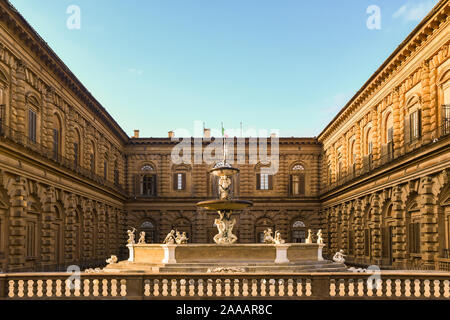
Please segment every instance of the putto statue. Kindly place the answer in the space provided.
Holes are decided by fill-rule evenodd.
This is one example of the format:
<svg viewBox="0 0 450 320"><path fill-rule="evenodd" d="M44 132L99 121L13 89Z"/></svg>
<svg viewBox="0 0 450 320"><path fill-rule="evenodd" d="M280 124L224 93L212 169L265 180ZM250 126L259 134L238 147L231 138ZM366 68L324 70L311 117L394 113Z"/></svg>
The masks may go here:
<svg viewBox="0 0 450 320"><path fill-rule="evenodd" d="M272 235L273 233L271 228L267 228L269 229L264 230L264 243L269 244L275 244L274 239Z"/></svg>
<svg viewBox="0 0 450 320"><path fill-rule="evenodd" d="M344 263L345 261L344 257L347 256L342 253L345 252L341 249L340 251L336 252L334 256L333 257L333 261L337 263Z"/></svg>
<svg viewBox="0 0 450 320"><path fill-rule="evenodd" d="M176 236L175 240L177 244L187 244L187 241L188 239L186 235L186 232L182 232L181 235L179 231L176 231Z"/></svg>
<svg viewBox="0 0 450 320"><path fill-rule="evenodd" d="M143 231L141 231L140 234L139 241L138 239L138 244L145 244L145 237L146 233Z"/></svg>
<svg viewBox="0 0 450 320"><path fill-rule="evenodd" d="M111 257L107 259L106 260L107 263L110 264L114 264L118 262L118 259L116 255L111 255Z"/></svg>
<svg viewBox="0 0 450 320"><path fill-rule="evenodd" d="M311 229L308 229L308 236L305 241L306 244L311 244L312 242L312 233Z"/></svg>
<svg viewBox="0 0 450 320"><path fill-rule="evenodd" d="M171 230L168 234L163 242L163 244L175 244L176 242L175 234L175 230Z"/></svg>
<svg viewBox="0 0 450 320"><path fill-rule="evenodd" d="M323 244L322 232L320 228L317 233L317 244Z"/></svg>
<svg viewBox="0 0 450 320"><path fill-rule="evenodd" d="M280 231L275 231L274 243L277 244L283 244L286 242L284 241L286 240L282 239Z"/></svg>
<svg viewBox="0 0 450 320"><path fill-rule="evenodd" d="M134 234L136 230L133 226L132 230L127 230L128 238L127 243L130 244L135 244L135 234Z"/></svg>

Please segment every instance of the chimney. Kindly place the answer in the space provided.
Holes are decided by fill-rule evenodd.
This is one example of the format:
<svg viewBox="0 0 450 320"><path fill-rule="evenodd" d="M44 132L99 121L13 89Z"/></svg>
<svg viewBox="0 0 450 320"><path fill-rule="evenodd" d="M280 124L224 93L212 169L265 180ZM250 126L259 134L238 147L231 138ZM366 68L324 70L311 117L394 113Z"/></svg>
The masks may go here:
<svg viewBox="0 0 450 320"><path fill-rule="evenodd" d="M168 134L168 138L174 138L175 136L175 135L174 131L169 131Z"/></svg>
<svg viewBox="0 0 450 320"><path fill-rule="evenodd" d="M205 128L204 131L204 138L209 138L207 139L211 138L211 129L207 128L209 129Z"/></svg>
<svg viewBox="0 0 450 320"><path fill-rule="evenodd" d="M134 134L133 138L139 138L139 130L134 130Z"/></svg>

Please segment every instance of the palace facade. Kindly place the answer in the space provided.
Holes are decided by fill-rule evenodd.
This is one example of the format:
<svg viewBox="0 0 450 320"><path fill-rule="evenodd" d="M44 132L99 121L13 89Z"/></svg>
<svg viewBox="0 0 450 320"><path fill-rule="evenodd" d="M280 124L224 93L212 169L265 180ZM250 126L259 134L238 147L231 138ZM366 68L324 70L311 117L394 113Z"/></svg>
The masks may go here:
<svg viewBox="0 0 450 320"><path fill-rule="evenodd" d="M83 267L100 266L112 254L125 258L126 229L133 227L146 233L148 242L161 242L171 229L185 231L192 243L211 242L216 230L213 224L216 214L196 207L196 202L216 197L215 183L207 172L213 166L196 160L193 151L189 157L192 164L173 164L171 155L176 143L170 135L166 138L139 138L138 131L130 138L8 1L0 0L0 267L3 271L62 270L73 264ZM356 265L376 264L385 268L435 269L450 270L450 189L449 185L450 157L450 77L449 47L450 41L449 0L442 0L364 85L317 138L279 138L279 170L274 176L260 171L266 164L249 162L251 139L244 139L244 162L236 151L229 156L241 171L233 183L234 197L254 201L254 206L236 215L235 232L241 243L261 242L262 231L269 227L279 230L288 242L304 242L308 229L323 229L326 255L343 249L347 255L347 261ZM204 151L211 139L208 135L199 148ZM192 139L192 150L196 147Z"/></svg>

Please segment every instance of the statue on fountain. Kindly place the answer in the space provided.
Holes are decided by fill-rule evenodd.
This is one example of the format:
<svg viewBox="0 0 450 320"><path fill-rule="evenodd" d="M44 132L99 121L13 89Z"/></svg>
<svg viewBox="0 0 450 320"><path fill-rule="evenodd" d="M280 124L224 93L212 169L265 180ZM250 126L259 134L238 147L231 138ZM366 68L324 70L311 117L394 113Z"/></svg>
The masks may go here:
<svg viewBox="0 0 450 320"><path fill-rule="evenodd" d="M128 244L135 244L135 234L134 234L136 230L133 226L132 230L127 230L128 237L129 237L127 241Z"/></svg>
<svg viewBox="0 0 450 320"><path fill-rule="evenodd" d="M138 244L145 244L145 234L147 234L143 231L141 231L140 234L139 241L138 239Z"/></svg>
<svg viewBox="0 0 450 320"><path fill-rule="evenodd" d="M345 252L341 249L340 251L336 252L334 256L333 257L333 261L337 263L342 263L342 265L345 261L345 258L343 257L347 256L342 253Z"/></svg>
<svg viewBox="0 0 450 320"><path fill-rule="evenodd" d="M312 242L312 233L311 229L308 229L308 236L305 241L306 244L311 244Z"/></svg>
<svg viewBox="0 0 450 320"><path fill-rule="evenodd" d="M272 244L274 243L274 239L272 235L272 233L273 233L271 228L267 228L269 229L264 230L264 243L268 244Z"/></svg>
<svg viewBox="0 0 450 320"><path fill-rule="evenodd" d="M229 176L223 175L224 176L220 176L218 184L219 186L219 191L220 199L223 200L230 200L231 198L231 184L232 182Z"/></svg>
<svg viewBox="0 0 450 320"><path fill-rule="evenodd" d="M176 242L175 234L175 230L171 230L167 235L163 242L163 244L175 244Z"/></svg>
<svg viewBox="0 0 450 320"><path fill-rule="evenodd" d="M286 240L282 239L280 231L275 231L274 243L277 244L283 244L286 242L284 241Z"/></svg>
<svg viewBox="0 0 450 320"><path fill-rule="evenodd" d="M179 233L181 232L177 231L176 230L176 235L175 240L176 244L187 244L187 241L188 239L186 235L186 232Z"/></svg>
<svg viewBox="0 0 450 320"><path fill-rule="evenodd" d="M237 241L237 237L231 232L237 220L231 218L231 211L218 211L219 215L219 219L215 219L215 223L218 229L219 233L214 236L213 240L218 244L231 244Z"/></svg>
<svg viewBox="0 0 450 320"><path fill-rule="evenodd" d="M317 233L317 244L323 244L322 230L320 228Z"/></svg>

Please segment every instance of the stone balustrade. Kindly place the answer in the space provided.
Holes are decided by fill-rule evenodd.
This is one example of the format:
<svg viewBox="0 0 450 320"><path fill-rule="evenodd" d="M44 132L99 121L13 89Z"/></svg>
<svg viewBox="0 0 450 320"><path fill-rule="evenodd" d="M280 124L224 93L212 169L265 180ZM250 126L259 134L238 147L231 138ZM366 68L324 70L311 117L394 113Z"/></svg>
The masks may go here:
<svg viewBox="0 0 450 320"><path fill-rule="evenodd" d="M121 274L99 273L82 273L79 278L72 281L69 273L36 273L0 274L0 299L149 299L296 299L450 299L450 273L424 272L409 273L384 271L378 277L369 273L307 273L270 275L264 274L224 273L211 273L186 275L174 274Z"/></svg>

